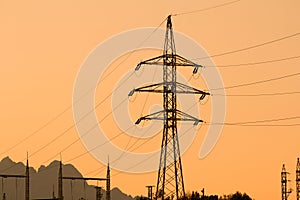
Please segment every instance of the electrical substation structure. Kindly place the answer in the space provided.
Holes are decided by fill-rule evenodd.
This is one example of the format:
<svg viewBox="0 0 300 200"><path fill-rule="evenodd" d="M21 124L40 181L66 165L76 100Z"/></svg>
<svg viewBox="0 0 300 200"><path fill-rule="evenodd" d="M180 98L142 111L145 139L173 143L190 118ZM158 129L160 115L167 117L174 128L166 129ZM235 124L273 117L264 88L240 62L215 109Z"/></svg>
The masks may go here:
<svg viewBox="0 0 300 200"><path fill-rule="evenodd" d="M108 163L107 172L107 177L105 178L101 178L75 177L69 177L63 176L62 162L60 161L59 165L58 182L58 196L56 199L54 193L54 189L53 192L53 196L51 199L63 200L64 199L63 192L63 180L67 179L72 180L82 180L86 181L87 180L106 181L106 200L110 200L110 172L109 165ZM0 177L5 178L14 178L18 179L19 178L25 179L25 200L30 200L29 173L29 163L27 158L25 175L11 174L0 174ZM96 200L100 200L102 196L102 188L97 186L95 187L96 193ZM6 200L7 195L6 194L3 190L3 181L2 184L2 200ZM16 197L18 192L16 188ZM15 198L19 199L19 196ZM42 199L45 200L47 199Z"/></svg>
<svg viewBox="0 0 300 200"><path fill-rule="evenodd" d="M0 177L5 178L21 178L25 179L25 200L29 200L30 198L29 181L29 164L28 159L27 157L26 166L25 175L8 174L0 174ZM5 200L6 198L6 194L7 193L3 192L3 189L2 189L3 195L2 199ZM2 182L2 186L3 188L3 184ZM17 193L17 189L16 187L16 191Z"/></svg>
<svg viewBox="0 0 300 200"><path fill-rule="evenodd" d="M177 82L176 76L177 74L176 70L178 66L187 66L194 67L193 73L196 74L198 70L202 65L197 64L177 54L176 53L171 16L170 14L167 19L166 32L165 37L163 54L159 56L141 62L135 67L136 72L143 65L160 65L163 69L163 82L149 85L132 90L129 94L130 97L135 92L146 92L161 93L163 96L163 110L139 118L136 122L137 125L143 120L159 120L163 121L163 132L157 182L155 199L161 199L163 200L168 199L172 200L175 199L177 200L186 198L184 185L183 174L177 127L177 121L192 121L196 125L203 122L203 121L177 109L177 94L200 94L200 100L203 100L208 93L181 83Z"/></svg>
<svg viewBox="0 0 300 200"><path fill-rule="evenodd" d="M92 177L94 178L88 177L79 177L65 176L61 175L63 174L62 166L62 162L60 161L59 171L58 186L58 198L59 200L63 200L64 199L63 192L63 180L82 180L86 181L87 180L106 181L106 200L110 200L110 194L111 196L110 189L110 169L109 164L108 162L107 171L107 176L106 178L102 178ZM99 200L102 198L102 188L97 186L95 187L96 191L96 199Z"/></svg>

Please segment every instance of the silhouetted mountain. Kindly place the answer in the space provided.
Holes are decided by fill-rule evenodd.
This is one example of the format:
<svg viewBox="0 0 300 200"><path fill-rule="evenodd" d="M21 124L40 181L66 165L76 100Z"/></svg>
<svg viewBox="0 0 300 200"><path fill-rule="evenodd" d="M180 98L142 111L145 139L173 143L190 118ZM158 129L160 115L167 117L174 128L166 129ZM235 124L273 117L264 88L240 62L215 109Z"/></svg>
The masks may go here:
<svg viewBox="0 0 300 200"><path fill-rule="evenodd" d="M54 192L55 196L57 196L58 186L58 179L59 161L54 161L47 166L42 165L37 171L34 168L30 167L30 199L52 198ZM63 180L63 194L65 200L69 200L73 199L76 200L82 198L92 200L96 199L96 191L93 185L88 185L86 181L80 180ZM0 181L0 186L6 194L6 199L9 200L24 199L24 190L25 182L23 178L3 178ZM22 162L17 163L13 162L9 157L6 157L0 161L0 174L6 174L25 175L25 166ZM72 164L63 165L63 176L67 176L82 177L82 175ZM133 198L123 193L117 188L113 188L111 191L112 200L133 200ZM103 199L105 199L105 190L103 190ZM101 182L102 185L105 189L105 182ZM107 176L104 173L103 177Z"/></svg>

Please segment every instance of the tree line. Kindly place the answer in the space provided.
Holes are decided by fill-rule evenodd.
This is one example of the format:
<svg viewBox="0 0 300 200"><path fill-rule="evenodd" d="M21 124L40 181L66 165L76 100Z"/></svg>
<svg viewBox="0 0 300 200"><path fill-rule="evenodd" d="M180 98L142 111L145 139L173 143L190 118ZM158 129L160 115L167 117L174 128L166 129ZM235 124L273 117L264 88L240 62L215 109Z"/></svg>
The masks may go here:
<svg viewBox="0 0 300 200"><path fill-rule="evenodd" d="M201 195L200 193L196 191L192 191L192 193L191 194L187 194L185 199L182 200L252 200L252 198L247 194L246 193L242 193L238 191L236 193L232 194L219 196L217 195L204 195L204 190ZM147 197L142 196L138 196L134 198L136 199L134 200L149 200L149 198ZM169 198L165 200L172 200Z"/></svg>

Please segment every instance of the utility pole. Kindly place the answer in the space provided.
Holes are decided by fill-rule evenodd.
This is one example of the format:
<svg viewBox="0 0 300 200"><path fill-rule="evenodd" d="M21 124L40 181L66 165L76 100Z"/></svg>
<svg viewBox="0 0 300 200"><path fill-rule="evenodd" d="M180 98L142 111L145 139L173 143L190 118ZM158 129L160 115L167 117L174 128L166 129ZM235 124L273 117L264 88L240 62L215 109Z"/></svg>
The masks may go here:
<svg viewBox="0 0 300 200"><path fill-rule="evenodd" d="M106 200L110 200L111 199L110 184L110 172L109 159L108 162L107 169L106 184Z"/></svg>
<svg viewBox="0 0 300 200"><path fill-rule="evenodd" d="M140 62L135 69L137 71L143 65L161 65L163 69L163 82L149 85L132 90L129 94L130 97L135 92L145 92L162 93L163 97L163 110L140 118L136 122L137 125L143 120L162 120L164 124L159 166L155 199L161 198L162 200L167 199L171 200L175 198L177 200L185 198L185 193L182 167L177 128L177 121L192 121L196 125L203 121L192 116L177 109L177 93L186 94L201 94L201 101L208 93L178 82L176 78L177 74L177 66L189 66L194 67L193 74L197 73L198 68L202 66L188 60L179 55L176 54L171 15L168 15L164 45L163 55L158 56L144 61Z"/></svg>
<svg viewBox="0 0 300 200"><path fill-rule="evenodd" d="M59 165L59 169L58 184L58 198L59 200L63 200L63 178L62 173L63 175L62 170L62 162L60 159Z"/></svg>
<svg viewBox="0 0 300 200"><path fill-rule="evenodd" d="M30 182L29 177L29 165L28 156L28 152L27 154L26 168L25 177L25 200L29 200L30 199L29 188L29 186L30 188L29 183L30 185L29 180Z"/></svg>
<svg viewBox="0 0 300 200"><path fill-rule="evenodd" d="M300 200L300 162L299 158L297 158L296 173L296 199L299 200Z"/></svg>

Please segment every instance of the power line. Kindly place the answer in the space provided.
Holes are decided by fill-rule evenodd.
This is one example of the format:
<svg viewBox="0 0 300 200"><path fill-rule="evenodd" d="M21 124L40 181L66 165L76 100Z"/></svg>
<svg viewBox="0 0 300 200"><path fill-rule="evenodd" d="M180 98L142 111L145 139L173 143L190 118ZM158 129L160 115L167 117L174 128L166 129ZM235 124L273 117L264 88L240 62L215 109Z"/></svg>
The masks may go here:
<svg viewBox="0 0 300 200"><path fill-rule="evenodd" d="M71 106L67 108L60 113L56 116L47 122L39 128L34 131L29 135L23 139L19 141L19 142L5 150L6 151L1 152L0 155L2 155L10 151L15 148L19 145L23 143L36 134L42 130L50 124L56 120L65 113L69 110L70 110Z"/></svg>
<svg viewBox="0 0 300 200"><path fill-rule="evenodd" d="M155 154L150 155L152 156L147 157L143 160L130 167L125 170L127 170L131 169L143 163L147 160L148 160L153 157L157 155ZM180 138L186 134L186 133L192 129L192 127L189 128L184 132L180 135L179 134L179 138ZM112 175L113 177L118 175L122 173L121 171L117 172L116 174ZM142 143L140 146L139 144L139 147L143 145Z"/></svg>
<svg viewBox="0 0 300 200"><path fill-rule="evenodd" d="M66 161L67 162L69 162L81 157L84 155L86 155L86 154L91 152L97 149L114 140L120 136L126 133L126 131L127 131L136 125L133 125L131 126L124 131L119 132L119 133L110 139L96 146L89 150L87 150L87 151L72 158Z"/></svg>
<svg viewBox="0 0 300 200"><path fill-rule="evenodd" d="M131 141L132 137L131 136L127 143L125 149L119 157L112 161L113 164L115 162L122 158L125 152L126 151L131 150L131 147L135 145L139 140L140 138L133 143L129 148L130 149L127 149L129 145L129 144ZM145 100L143 105L142 108L140 115L142 116L143 113L147 102L150 95L149 92L146 97L146 100ZM97 174L101 172L100 169L101 170L106 168L104 167L100 167L102 168L98 168L95 170L93 170L87 173L88 174L95 173L93 172L100 171L100 172L97 172ZM152 83L156 75L157 69L158 68L156 68L153 74L152 81ZM151 129L147 129L147 131L146 131L141 135L143 136ZM88 153L89 153L89 151L82 154L83 155L84 155ZM79 156L74 159L76 159L82 156ZM97 146L96 148L98 148ZM73 160L72 158L71 160Z"/></svg>
<svg viewBox="0 0 300 200"><path fill-rule="evenodd" d="M136 125L132 125L132 126L128 128L124 131L122 131L107 141L104 142L96 146L89 150L85 151L85 152L74 157L66 161L67 162L69 162L77 159L89 153L114 140L120 136L125 133L133 127ZM130 146L127 150L133 151L139 148L145 144L151 141L151 140L156 137L154 136L149 139L150 140L145 140L144 142L132 149L136 143L136 142ZM104 167L106 166L101 166L103 167L98 168L87 173L85 175L90 174L94 172L99 171L106 168ZM111 162L111 163L115 162L121 158L122 156L123 158L123 153L122 155L118 157L118 158ZM46 161L42 163L44 163L48 162L50 160L54 158L51 158ZM99 173L101 172L97 172L97 174Z"/></svg>
<svg viewBox="0 0 300 200"><path fill-rule="evenodd" d="M299 36L300 34L300 32L295 32L297 33L292 34L279 38L265 42L250 46L243 48L242 48L235 50L229 51L222 53L216 54L209 56L202 57L198 58L194 58L193 60L200 60L210 58L223 56L240 52L245 51L256 48L267 45L278 42L284 40L294 37Z"/></svg>
<svg viewBox="0 0 300 200"><path fill-rule="evenodd" d="M122 65L120 64L122 64L127 60L128 60L131 55L135 52L138 51L139 46L140 47L153 35L160 27L167 19L166 17L146 38L138 45L137 46L135 50L129 52L129 54L123 59L125 60L121 60L123 61L119 63L112 71L108 72L106 76L103 77L102 81L104 80L110 75L114 72L116 72L114 71Z"/></svg>
<svg viewBox="0 0 300 200"><path fill-rule="evenodd" d="M213 6L200 9L196 10L190 11L179 13L174 14L171 16L178 16L190 14L201 12L210 10L221 7L228 6L228 5L236 3L242 1L240 0L234 0L236 1L232 1L228 2Z"/></svg>
<svg viewBox="0 0 300 200"><path fill-rule="evenodd" d="M136 125L132 125L132 126L128 128L124 131L122 131L118 134L113 137L107 141L96 146L89 150L85 151L85 152L74 157L66 161L67 162L73 161L74 160L85 155L85 154L89 153L102 146L114 140L123 134L130 129ZM82 138L79 138L77 139L60 151L60 153L61 153L68 149L69 148L81 139ZM97 127L98 124L97 124L93 126L92 126L88 131L83 134L83 136L87 134L96 127ZM42 163L45 163L55 158L59 153L57 154L56 154L47 160Z"/></svg>
<svg viewBox="0 0 300 200"><path fill-rule="evenodd" d="M300 91L295 91L293 92L284 92L272 93L268 93L252 94L211 94L211 96L218 96L235 97L250 97L267 96L278 96L289 95L300 94Z"/></svg>
<svg viewBox="0 0 300 200"><path fill-rule="evenodd" d="M92 110L91 110L87 113L75 123L70 126L62 132L60 134L45 145L40 148L28 156L31 157L33 156L53 143L61 137L63 136L69 131L73 128L85 118L92 112L94 111L94 109ZM111 94L107 96L100 102L95 106L95 109L97 108L103 103L112 95L113 91L110 93ZM133 71L128 77L129 78L124 79L123 83L127 81L134 73ZM68 148L74 144L81 139L79 138L74 142L72 142L72 144L68 146ZM112 111L106 115L102 120L103 120L109 116L112 112ZM126 98L119 104L115 107L121 106L119 105L124 102L127 98ZM17 165L17 164L14 165L4 170L5 171ZM121 83L116 89L116 90L123 85ZM26 158L22 160L26 160ZM98 125L97 123L95 126ZM113 111L115 109L114 107ZM85 133L86 134L89 132ZM101 120L100 122L102 122Z"/></svg>
<svg viewBox="0 0 300 200"><path fill-rule="evenodd" d="M93 148L92 149L85 152L71 159L66 161L67 162L69 162L78 158L100 147L107 143L106 141L104 144L101 144ZM64 152L77 142L80 141L81 138L77 138L77 139L67 146L60 151L60 153ZM123 131L114 137L110 140L109 141L109 142L115 139L126 132L128 130L134 126L132 126L130 127L124 131ZM98 126L98 123L96 124L90 128L87 132L83 134L83 136L87 134L92 130ZM52 159L56 157L59 153L57 153L52 157L42 163L45 163ZM114 108L113 107L113 111L119 107L127 98L126 98L119 104ZM100 123L109 116L112 112L111 112L104 116L105 117L101 119ZM148 95L145 102L144 101L143 107L141 113L145 108L145 106L148 99ZM156 73L156 69L155 72L153 75L152 79L154 79ZM127 145L128 146L130 141L129 141ZM96 109L98 106L97 104ZM122 85L121 83L120 85Z"/></svg>
<svg viewBox="0 0 300 200"><path fill-rule="evenodd" d="M121 155L111 162L112 163L114 163L123 157L126 150L127 151L133 151L137 149L137 148L131 149L140 139L141 141L141 138L137 138L137 140L127 148L129 144L128 142L125 148L125 151L123 151ZM95 169L85 174L86 175L96 172L97 172L95 175L94 176L97 174L99 174L102 170L103 169L104 171L105 167L106 166L102 166L102 167ZM148 142L153 138L155 137L151 137L149 140L145 140L142 144L138 146L138 148L143 145L144 144ZM152 125L141 135L143 136L151 129ZM85 154L89 152L84 152L86 153L82 153ZM96 171L100 171L98 172Z"/></svg>
<svg viewBox="0 0 300 200"><path fill-rule="evenodd" d="M258 65L272 63L285 61L289 60L298 59L300 58L300 55L296 56L288 57L285 58L270 60L254 62L243 63L235 64L222 65L212 66L204 66L204 68L227 68L236 67L245 66Z"/></svg>
<svg viewBox="0 0 300 200"><path fill-rule="evenodd" d="M151 93L147 93L147 95L142 107L140 114L140 116L142 116L145 109L146 104L148 101L150 94ZM123 157L124 153L129 149L127 149L132 139L132 137L130 137L125 147L125 149L122 153L116 160L117 160ZM152 77L152 81L153 83L155 76L156 78L157 69L156 67ZM138 137L138 140L135 141L129 148L130 148L135 144L136 144L139 139ZM148 130L146 131L141 135L144 136L147 132L147 131L151 130L150 129L146 129Z"/></svg>
<svg viewBox="0 0 300 200"><path fill-rule="evenodd" d="M288 124L261 124L259 123L274 122L283 121L299 119L300 117L300 116L294 116L290 117L280 118L271 119L257 120L253 121L235 122L215 123L212 122L204 123L204 125L215 125L236 126L240 126L259 127L283 127L296 126L300 126L300 123ZM86 152L66 161L67 162L73 161L74 160L86 154L107 143L109 141L105 141L107 142L101 144ZM154 138L154 136L149 139L150 140L145 140L145 141L134 148L132 149L136 143L130 146L128 150L133 151L143 146ZM140 164L146 160L147 160L151 157L147 157L145 160L134 165L127 169L127 170L135 167ZM88 174L105 169L105 167L101 167L86 174ZM115 139L121 134L123 134L123 132L121 132L115 136L111 139L109 140L111 141ZM188 129L188 130L183 133L183 134L179 136L181 137L187 133L191 128ZM125 130L125 132L131 128L133 127L129 127L129 128ZM121 173L122 172L118 172L118 173L113 176L115 176ZM121 158L119 156L119 158L113 161L113 162ZM97 172L97 174L99 173L101 172Z"/></svg>
<svg viewBox="0 0 300 200"><path fill-rule="evenodd" d="M244 124L231 125L234 126L238 126L253 127L295 127L300 126L300 123L296 123L294 124L248 124L242 125Z"/></svg>
<svg viewBox="0 0 300 200"><path fill-rule="evenodd" d="M91 152L110 142L117 138L128 131L130 129L136 125L132 125L132 126L128 128L124 131L122 131L109 140L96 146L89 150L85 151L85 152L74 157L66 161L67 162L69 162L79 158ZM133 151L137 149L154 138L153 136L150 140L146 140L136 148L132 149L131 149L137 142L137 141L141 139L139 137L138 140L137 140L127 149L127 146L126 149L128 150ZM98 168L87 173L85 175L90 174L96 171L99 171L103 169L105 169L105 167L101 166L103 167ZM118 160L122 157L124 152L119 156L119 157L111 162L112 163L116 162ZM53 159L53 157L49 159L48 160L43 162L44 163L48 162L49 160ZM144 132L143 135L147 133L150 129L146 129L148 130ZM129 144L125 145L128 146ZM96 174L101 173L99 172ZM56 153L55 157L57 155Z"/></svg>
<svg viewBox="0 0 300 200"><path fill-rule="evenodd" d="M207 125L244 125L255 124L259 123L272 122L285 121L299 119L300 117L300 116L291 116L293 117L278 118L270 119L258 120L252 121L236 122L226 122L222 123L218 122L214 122L204 123ZM271 123L270 125L272 125Z"/></svg>
<svg viewBox="0 0 300 200"><path fill-rule="evenodd" d="M218 88L208 89L211 91L215 90L230 89L235 88L248 86L253 85L264 83L268 82L275 81L283 79L292 77L300 75L300 72L296 73L295 73L282 76L274 78L264 80L256 81L248 83L240 84L226 87Z"/></svg>
<svg viewBox="0 0 300 200"><path fill-rule="evenodd" d="M78 138L70 144L64 148L58 153L44 162L45 163L54 158L60 153L64 152L77 142L80 141L81 137ZM90 132L92 130L97 127L98 124L96 124L90 128L87 132L83 134L83 136ZM87 151L85 153L81 154L81 156L76 157L67 161L68 162L72 160L76 159L90 152L91 151ZM143 105L143 107L141 113L141 115L143 111L144 111L146 103L149 97L149 94L146 98L146 100ZM105 116L101 120L99 123L100 123L109 116L112 112L111 112ZM119 107L126 99L123 100L123 101L114 108L113 107L113 111ZM154 78L156 74L157 69L156 69L153 75L152 79L154 79ZM91 150L92 151L101 146L103 146L104 145L99 145L95 148L94 148ZM126 148L129 144L131 139L131 137L129 141L126 146ZM123 132L117 135L119 136L123 134L125 133ZM128 129L127 128L125 132L130 129L131 127ZM96 109L98 106L97 104ZM121 83L120 85L122 85Z"/></svg>
<svg viewBox="0 0 300 200"><path fill-rule="evenodd" d="M251 126L256 127L254 126L261 127L259 126L268 127L273 127L271 126L278 127L296 126L300 126L300 123L288 124L260 124L260 123L284 121L294 120L300 118L300 116L290 116L292 117L279 118L250 121L236 122L226 122L222 123L218 122L206 122L202 125L216 125L235 126ZM116 135L108 141L97 146L92 149L77 156L71 159L67 160L67 162L69 162L83 156L84 155L98 148L115 139L128 130L134 126L130 127L123 132L123 131ZM132 151L135 150L139 148L149 141L155 137L153 137L149 140L147 140L142 143L134 148L135 149L131 149L132 145L128 148ZM143 162L141 162L137 164L127 169L127 170L132 168L142 163ZM181 135L180 136L180 137L186 134L191 128L190 128ZM4 170L5 171L14 167L16 165L13 165ZM97 169L93 171L97 171L101 169ZM146 158L149 159L150 157Z"/></svg>
<svg viewBox="0 0 300 200"><path fill-rule="evenodd" d="M70 148L72 146L79 141L80 141L80 139L89 133L95 128L98 127L98 124L104 121L107 117L111 115L115 109L116 109L125 102L126 99L127 101L127 98L126 98L123 100L115 107L98 122L95 124L87 131L80 136L82 137L79 137L67 146L60 151L60 152L56 154L52 157L46 161L44 163L52 159L56 156ZM46 147L48 145L54 142L53 140L51 141L47 144L40 149L42 149ZM89 111L89 113L79 120L78 122L82 121L82 119L86 117L86 116L91 113ZM99 104L95 107L96 108L97 108ZM61 136L59 134L59 136L57 138ZM75 125L78 123L73 124ZM117 135L119 136L122 134ZM38 149L37 153L39 151ZM32 154L31 155L32 157Z"/></svg>

